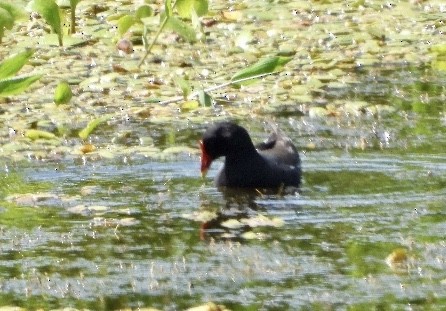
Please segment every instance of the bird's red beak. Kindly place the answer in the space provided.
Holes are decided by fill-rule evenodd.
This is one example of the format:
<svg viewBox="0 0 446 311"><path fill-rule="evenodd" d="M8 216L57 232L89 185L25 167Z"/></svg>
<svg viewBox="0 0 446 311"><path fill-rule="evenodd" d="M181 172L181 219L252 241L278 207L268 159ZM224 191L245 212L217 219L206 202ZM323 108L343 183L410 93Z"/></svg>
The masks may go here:
<svg viewBox="0 0 446 311"><path fill-rule="evenodd" d="M205 178L208 170L212 162L212 160L205 149L203 142L203 141L200 140L199 142L201 151L201 172L202 178Z"/></svg>

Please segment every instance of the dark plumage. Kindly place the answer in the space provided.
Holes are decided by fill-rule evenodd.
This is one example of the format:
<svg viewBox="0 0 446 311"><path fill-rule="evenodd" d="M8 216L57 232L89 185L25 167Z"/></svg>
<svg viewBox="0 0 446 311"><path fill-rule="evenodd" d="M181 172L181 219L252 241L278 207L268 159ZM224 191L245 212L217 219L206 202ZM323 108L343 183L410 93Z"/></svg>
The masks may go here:
<svg viewBox="0 0 446 311"><path fill-rule="evenodd" d="M289 138L285 136L277 130L264 142L255 147L246 129L232 122L222 122L214 125L207 129L203 136L201 143L201 170L203 175L205 175L213 160L223 156L225 157L225 162L223 167L215 178L215 182L216 186L221 186L239 188L276 188L284 186L299 186L301 174L300 159L297 150Z"/></svg>

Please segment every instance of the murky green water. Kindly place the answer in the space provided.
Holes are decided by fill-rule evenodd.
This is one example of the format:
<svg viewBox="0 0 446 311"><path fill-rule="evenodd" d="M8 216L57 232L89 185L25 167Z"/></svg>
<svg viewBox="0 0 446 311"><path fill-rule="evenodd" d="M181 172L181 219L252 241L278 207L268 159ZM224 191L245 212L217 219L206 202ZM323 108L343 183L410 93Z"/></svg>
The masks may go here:
<svg viewBox="0 0 446 311"><path fill-rule="evenodd" d="M139 73L111 71L110 64L133 68L143 50L136 46L136 57L119 55L105 19L85 14L84 35L100 40L89 46L60 51L39 41L39 29L24 42L6 36L6 45L18 49L31 42L39 47L33 67L46 73L43 82L33 91L3 103L1 112L0 199L0 306L50 309L68 307L98 310L151 307L167 310L181 310L212 301L234 310L437 310L446 309L446 114L446 75L428 52L430 44L438 44L444 38L441 2L430 1L390 4L373 1L333 3L300 2L236 4L230 11L226 3L213 3L213 12L243 11L242 20L232 20L216 15L217 25L206 28L208 40L193 46L163 36L160 50L155 51L164 61L150 61ZM248 129L257 143L266 137L271 118L294 140L301 153L304 180L299 192L282 195L269 194L221 193L211 183L220 163L214 163L205 182L199 176L198 140L209 122L224 118L235 118ZM161 107L148 103L180 94L171 78L187 75L194 87L205 87L227 81L242 65L278 51L297 52L284 73L241 89L225 89L213 94L217 106L190 110L176 104ZM87 122L104 114L113 114L112 120L98 129L87 141L98 149L84 155L80 150L83 143L77 135ZM52 101L53 87L63 78L68 80L76 93L69 106L55 107ZM56 133L58 141L33 141L22 136L31 127ZM133 3L108 3L104 16L134 10ZM90 6L89 1L81 1L81 12ZM10 50L0 48L1 56Z"/></svg>
<svg viewBox="0 0 446 311"><path fill-rule="evenodd" d="M435 111L425 115L408 112L377 119L365 115L330 119L299 117L278 118L277 122L301 147L304 173L302 190L299 194L227 197L215 189L210 181L203 182L199 177L198 156L180 156L168 161L133 158L110 160L75 160L6 164L9 172L4 174L3 191L8 194L16 189L33 189L54 195L15 205L3 205L1 212L1 300L4 304L50 308L64 306L97 309L150 306L172 310L211 300L235 309L364 308L406 308L445 307L446 253L445 238L446 156L444 152L444 116L433 112L443 109L442 103L431 102L429 108ZM388 264L385 259L398 248L406 249L407 258L401 263ZM256 139L265 136L261 122L244 122ZM206 211L219 215L204 230L198 218ZM197 127L181 139L192 147L202 129ZM219 165L215 165L209 175L214 175Z"/></svg>

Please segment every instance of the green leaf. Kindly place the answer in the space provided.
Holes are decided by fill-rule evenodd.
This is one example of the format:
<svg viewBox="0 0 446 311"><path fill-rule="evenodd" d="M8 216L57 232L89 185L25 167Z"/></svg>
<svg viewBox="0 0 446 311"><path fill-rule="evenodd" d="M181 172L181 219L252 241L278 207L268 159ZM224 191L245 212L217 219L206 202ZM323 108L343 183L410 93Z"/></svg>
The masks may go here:
<svg viewBox="0 0 446 311"><path fill-rule="evenodd" d="M85 128L80 131L78 135L81 139L86 140L91 133L101 124L105 122L111 118L111 115L106 115L101 117L100 117L89 122Z"/></svg>
<svg viewBox="0 0 446 311"><path fill-rule="evenodd" d="M28 76L12 78L13 79L0 80L0 97L4 97L20 93L28 88L31 84L40 79L42 75L31 75L33 76Z"/></svg>
<svg viewBox="0 0 446 311"><path fill-rule="evenodd" d="M63 43L62 39L63 35L61 24L61 20L58 6L54 0L34 0L33 9L37 11L46 21L50 26L54 32L58 35L59 45L62 47Z"/></svg>
<svg viewBox="0 0 446 311"><path fill-rule="evenodd" d="M123 15L118 21L118 32L121 37L127 32L127 31L136 21L135 17L130 15Z"/></svg>
<svg viewBox="0 0 446 311"><path fill-rule="evenodd" d="M57 85L54 96L54 101L56 105L59 105L68 103L71 99L73 95L70 87L68 83L64 81L60 83Z"/></svg>
<svg viewBox="0 0 446 311"><path fill-rule="evenodd" d="M233 81L254 77L259 75L271 73L277 71L292 59L292 57L273 56L273 57L265 58L250 66L236 73L231 79Z"/></svg>
<svg viewBox="0 0 446 311"><path fill-rule="evenodd" d="M177 6L175 6L177 10L179 15L183 18L191 18L192 12L195 11L195 12L198 16L202 16L206 14L208 11L208 5L209 5L207 0L177 0L176 5Z"/></svg>
<svg viewBox="0 0 446 311"><path fill-rule="evenodd" d="M189 111L197 109L199 106L199 102L195 100L188 100L190 101L185 101L185 102L181 104L181 110Z"/></svg>
<svg viewBox="0 0 446 311"><path fill-rule="evenodd" d="M433 60L431 63L431 67L436 70L442 71L446 71L446 60Z"/></svg>
<svg viewBox="0 0 446 311"><path fill-rule="evenodd" d="M145 25L144 24L143 29L142 41L144 49L147 51L149 47L149 43L147 38L148 34L148 27L149 26Z"/></svg>
<svg viewBox="0 0 446 311"><path fill-rule="evenodd" d="M26 15L21 9L16 6L9 3L4 2L0 1L0 43L1 43L4 33L5 29L12 29L12 28L14 24L15 20L20 19L26 17Z"/></svg>
<svg viewBox="0 0 446 311"><path fill-rule="evenodd" d="M165 15L167 18L171 17L173 13L172 12L172 5L171 0L166 0L165 3Z"/></svg>
<svg viewBox="0 0 446 311"><path fill-rule="evenodd" d="M27 17L27 14L20 8L8 2L4 2L0 1L0 8L1 8L7 11L12 16L14 20L17 19L22 19Z"/></svg>
<svg viewBox="0 0 446 311"><path fill-rule="evenodd" d="M174 77L174 80L175 84L181 88L183 95L183 96L186 100L187 96L191 93L191 87L188 81L187 81L181 77Z"/></svg>
<svg viewBox="0 0 446 311"><path fill-rule="evenodd" d="M14 19L12 15L6 10L0 7L0 43L4 34L4 29L11 29L14 23Z"/></svg>
<svg viewBox="0 0 446 311"><path fill-rule="evenodd" d="M209 107L212 106L212 98L208 93L203 90L200 90L198 93L198 100L201 105L205 107Z"/></svg>
<svg viewBox="0 0 446 311"><path fill-rule="evenodd" d="M435 53L437 57L446 57L446 44L439 44L431 46L431 51Z"/></svg>
<svg viewBox="0 0 446 311"><path fill-rule="evenodd" d="M50 132L39 130L34 129L30 129L25 132L25 137L27 137L31 139L31 140L42 139L57 139L57 136L54 134Z"/></svg>
<svg viewBox="0 0 446 311"><path fill-rule="evenodd" d="M202 16L208 13L209 5L209 1L207 0L195 0L194 4L194 8L196 13L198 16Z"/></svg>
<svg viewBox="0 0 446 311"><path fill-rule="evenodd" d="M0 80L3 79L10 77L17 73L25 64L33 54L35 50L29 49L24 52L20 53L5 60L1 63L0 64Z"/></svg>
<svg viewBox="0 0 446 311"><path fill-rule="evenodd" d="M139 7L138 6L137 12L136 10L135 16L138 21L141 21L142 18L150 17L154 15L154 13L151 7L147 5L143 5Z"/></svg>
<svg viewBox="0 0 446 311"><path fill-rule="evenodd" d="M195 42L197 41L196 34L196 33L192 27L175 17L171 16L168 20L166 26L177 33L185 40L191 43Z"/></svg>

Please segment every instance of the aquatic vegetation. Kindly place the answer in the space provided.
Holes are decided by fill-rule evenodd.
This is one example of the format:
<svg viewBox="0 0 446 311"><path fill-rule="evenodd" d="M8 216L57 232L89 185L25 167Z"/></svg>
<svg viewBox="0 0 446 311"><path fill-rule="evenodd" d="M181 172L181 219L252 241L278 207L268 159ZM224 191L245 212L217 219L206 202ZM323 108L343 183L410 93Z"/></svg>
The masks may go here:
<svg viewBox="0 0 446 311"><path fill-rule="evenodd" d="M34 53L34 50L30 49L25 51L16 55L12 56L5 60L0 63L0 97L4 97L14 95L22 92L29 88L29 86L41 78L43 76L40 74L17 76L15 75L28 61Z"/></svg>
<svg viewBox="0 0 446 311"><path fill-rule="evenodd" d="M25 14L22 9L15 5L10 2L2 1L0 1L0 43L2 43L2 39L4 35L5 29L11 30L17 20L24 19L26 15Z"/></svg>
<svg viewBox="0 0 446 311"><path fill-rule="evenodd" d="M73 95L71 89L69 85L66 81L61 81L57 86L54 93L54 101L56 105L67 104L71 99Z"/></svg>
<svg viewBox="0 0 446 311"><path fill-rule="evenodd" d="M50 26L53 31L57 34L59 46L63 46L63 29L61 23L61 17L59 11L59 7L54 0L33 0L31 7L41 15Z"/></svg>
<svg viewBox="0 0 446 311"><path fill-rule="evenodd" d="M76 33L68 27L68 1L57 1L63 30L63 48L58 47L58 38L46 20L33 13L29 20L15 19L12 28L4 28L0 53L2 62L33 47L34 53L20 67L15 61L0 71L28 76L44 74L30 87L1 98L0 113L0 258L1 274L0 305L32 309L141 309L148 308L184 310L211 301L230 309L253 309L297 310L304 309L399 309L412 308L442 309L446 308L445 279L444 215L446 146L444 46L444 1L211 1L208 6L196 7L197 1L152 1L85 1L76 2ZM294 140L302 154L303 178L301 191L290 194L231 195L216 190L210 183L218 168L217 164L206 181L199 178L199 151L197 142L209 123L231 119L247 127L256 143L265 137L270 122L275 123ZM167 16L175 22L160 27ZM174 30L180 25L189 27L184 32Z"/></svg>

